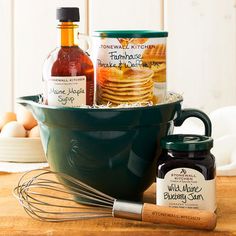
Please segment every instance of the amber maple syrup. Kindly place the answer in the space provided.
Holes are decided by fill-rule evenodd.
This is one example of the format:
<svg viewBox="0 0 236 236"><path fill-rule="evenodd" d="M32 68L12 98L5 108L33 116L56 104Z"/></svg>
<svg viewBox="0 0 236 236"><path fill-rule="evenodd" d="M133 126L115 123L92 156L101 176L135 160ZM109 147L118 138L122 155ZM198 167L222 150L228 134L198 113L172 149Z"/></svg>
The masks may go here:
<svg viewBox="0 0 236 236"><path fill-rule="evenodd" d="M77 30L79 25L74 22L79 22L79 8L59 8L57 11L57 19L61 22L58 26L59 34L59 46L49 55L44 64L43 73L43 79L45 83L44 102L49 105L56 106L78 107L82 105L93 105L94 97L94 70L92 62L88 55L78 46L77 37L78 35Z"/></svg>

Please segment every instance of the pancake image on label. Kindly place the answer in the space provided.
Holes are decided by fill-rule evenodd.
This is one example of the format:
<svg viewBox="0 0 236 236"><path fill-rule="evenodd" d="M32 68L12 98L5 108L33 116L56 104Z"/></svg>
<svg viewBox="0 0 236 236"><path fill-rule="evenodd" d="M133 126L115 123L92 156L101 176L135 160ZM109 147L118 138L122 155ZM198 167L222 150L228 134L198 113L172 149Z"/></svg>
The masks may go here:
<svg viewBox="0 0 236 236"><path fill-rule="evenodd" d="M125 84L117 83L112 83L100 84L100 86L104 89L108 89L114 91L128 91L130 90L135 91L139 91L148 89L148 90L152 89L153 85L153 81L149 79L147 83L129 83Z"/></svg>
<svg viewBox="0 0 236 236"><path fill-rule="evenodd" d="M137 101L141 101L142 99L146 99L150 97L151 93L147 92L146 94L142 95L135 95L131 96L127 95L113 95L106 93L102 93L102 95L101 96L105 98L109 98L113 100L119 100L125 102Z"/></svg>
<svg viewBox="0 0 236 236"><path fill-rule="evenodd" d="M151 67L151 71L152 69L154 73L162 72L166 70L166 63L160 63L162 64L152 65Z"/></svg>
<svg viewBox="0 0 236 236"><path fill-rule="evenodd" d="M126 100L120 100L114 99L110 97L103 97L102 100L101 104L105 104L109 102L110 103L117 105L123 104L127 104L142 103L147 103L151 101L152 101L153 97L154 96L148 96L146 97L141 98L143 99L138 98L136 99L130 100L127 98L124 99Z"/></svg>
<svg viewBox="0 0 236 236"><path fill-rule="evenodd" d="M140 88L145 85L151 83L152 79L148 78L146 81L145 83L145 81L141 82L114 82L106 81L103 83L100 82L99 84L104 87L113 88L111 87L116 88L122 88L131 87Z"/></svg>
<svg viewBox="0 0 236 236"><path fill-rule="evenodd" d="M122 77L123 73L123 71L115 67L97 67L97 78L101 84L102 83L106 80L106 79L110 77L115 78L117 78Z"/></svg>
<svg viewBox="0 0 236 236"><path fill-rule="evenodd" d="M148 38L132 38L129 42L136 45L141 44L147 43L146 42L150 39Z"/></svg>
<svg viewBox="0 0 236 236"><path fill-rule="evenodd" d="M132 90L120 91L116 91L109 89L103 89L102 91L104 92L102 93L118 96L116 95L121 96L140 96L146 94L150 92L151 91L147 89L145 90L137 90L139 91Z"/></svg>
<svg viewBox="0 0 236 236"><path fill-rule="evenodd" d="M153 92L154 94L153 99L153 103L156 104L161 102L164 101L166 94L166 45L164 44L157 44L152 47L145 49L142 55L142 63L144 67L149 68L154 72L152 79L154 83L154 88Z"/></svg>
<svg viewBox="0 0 236 236"><path fill-rule="evenodd" d="M149 48L145 49L142 55L142 58L143 64L151 62L150 63L156 62L160 63L162 62L166 62L166 45L164 44L156 44L158 45L154 45L154 47Z"/></svg>
<svg viewBox="0 0 236 236"><path fill-rule="evenodd" d="M152 77L154 82L166 82L166 45L164 44L158 44L151 48L145 49L142 56L142 60L143 66L145 66L151 69L154 73L153 77Z"/></svg>
<svg viewBox="0 0 236 236"><path fill-rule="evenodd" d="M141 82L148 81L153 75L153 71L147 68L141 68L143 69L137 68L129 68L131 69L126 69L122 74L116 75L112 75L105 77L106 81L123 83L134 82Z"/></svg>
<svg viewBox="0 0 236 236"><path fill-rule="evenodd" d="M120 69L116 68L110 69L112 68L104 68L99 70L98 78L97 97L98 103L104 104L104 102L109 102L117 105L125 103L134 103L141 102L139 103L145 102L152 101L153 93L153 84L152 77L154 73L151 69L147 68L124 68Z"/></svg>
<svg viewBox="0 0 236 236"><path fill-rule="evenodd" d="M160 63L162 64L152 65L151 68L153 70L154 74L152 78L154 82L166 82L166 63Z"/></svg>

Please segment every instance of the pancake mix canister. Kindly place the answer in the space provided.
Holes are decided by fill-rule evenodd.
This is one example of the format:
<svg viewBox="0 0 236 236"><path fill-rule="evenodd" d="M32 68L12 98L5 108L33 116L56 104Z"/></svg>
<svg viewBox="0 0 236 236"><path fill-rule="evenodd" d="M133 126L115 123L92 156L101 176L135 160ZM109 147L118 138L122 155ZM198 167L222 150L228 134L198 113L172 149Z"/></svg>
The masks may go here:
<svg viewBox="0 0 236 236"><path fill-rule="evenodd" d="M115 106L120 104L149 103L157 104L164 101L166 94L166 40L168 33L166 32L150 31L97 31L94 33L95 39L95 45L93 51L96 70L96 80L97 84L96 99L98 104L105 104L110 103Z"/></svg>

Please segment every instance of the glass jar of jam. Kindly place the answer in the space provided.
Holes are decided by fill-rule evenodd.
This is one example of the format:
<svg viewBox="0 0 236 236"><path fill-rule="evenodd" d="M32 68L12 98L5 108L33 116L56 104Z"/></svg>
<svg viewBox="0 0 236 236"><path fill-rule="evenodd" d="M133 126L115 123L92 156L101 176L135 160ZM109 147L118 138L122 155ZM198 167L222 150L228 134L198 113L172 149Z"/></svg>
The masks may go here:
<svg viewBox="0 0 236 236"><path fill-rule="evenodd" d="M159 205L178 208L190 208L214 211L216 210L215 181L216 172L215 159L210 150L213 146L213 139L207 136L183 134L184 135L171 135L164 137L161 141L162 152L157 164L157 179L156 183L157 187L156 196L156 204Z"/></svg>

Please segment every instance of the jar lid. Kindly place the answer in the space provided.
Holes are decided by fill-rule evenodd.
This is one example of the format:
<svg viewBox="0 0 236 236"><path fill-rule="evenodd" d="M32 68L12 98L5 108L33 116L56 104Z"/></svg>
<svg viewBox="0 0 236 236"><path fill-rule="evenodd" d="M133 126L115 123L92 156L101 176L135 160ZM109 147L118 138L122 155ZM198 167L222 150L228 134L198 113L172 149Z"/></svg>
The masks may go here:
<svg viewBox="0 0 236 236"><path fill-rule="evenodd" d="M168 36L168 32L164 31L143 30L102 30L98 30L93 33L93 36L97 37L110 38L153 38L166 37Z"/></svg>
<svg viewBox="0 0 236 236"><path fill-rule="evenodd" d="M170 135L165 137L161 139L161 146L163 149L167 149L179 151L197 151L210 150L213 146L213 139L210 137L201 135L185 134L178 134L176 135Z"/></svg>

